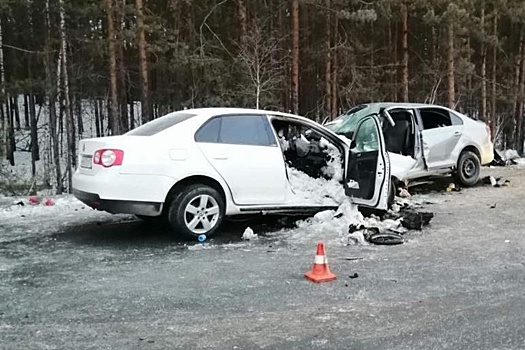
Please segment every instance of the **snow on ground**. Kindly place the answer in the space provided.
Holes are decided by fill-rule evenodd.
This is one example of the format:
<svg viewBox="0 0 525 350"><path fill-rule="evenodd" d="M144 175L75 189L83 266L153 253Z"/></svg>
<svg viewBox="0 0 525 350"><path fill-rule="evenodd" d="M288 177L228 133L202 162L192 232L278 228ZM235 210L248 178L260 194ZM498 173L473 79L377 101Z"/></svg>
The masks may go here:
<svg viewBox="0 0 525 350"><path fill-rule="evenodd" d="M27 197L6 197L0 198L0 243L10 241L41 235L49 235L55 233L62 228L96 222L113 223L133 220L137 219L132 215L115 215L100 211L97 211L85 205L69 194L60 196L46 197L39 198L41 203L35 204L30 204ZM51 199L54 204L47 207L44 203L47 198Z"/></svg>

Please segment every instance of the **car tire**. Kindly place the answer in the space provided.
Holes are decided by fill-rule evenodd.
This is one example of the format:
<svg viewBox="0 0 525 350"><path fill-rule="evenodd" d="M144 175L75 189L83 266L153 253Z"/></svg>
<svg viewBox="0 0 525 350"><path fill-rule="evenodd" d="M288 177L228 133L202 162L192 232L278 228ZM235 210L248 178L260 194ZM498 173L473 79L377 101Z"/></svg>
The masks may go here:
<svg viewBox="0 0 525 350"><path fill-rule="evenodd" d="M210 186L199 184L186 186L171 202L168 213L168 220L171 227L175 232L185 238L194 240L203 234L208 238L212 237L217 233L217 229L223 221L225 210L225 203L221 194L216 190Z"/></svg>
<svg viewBox="0 0 525 350"><path fill-rule="evenodd" d="M457 171L456 176L461 185L466 187L473 186L478 182L480 174L481 168L481 163L479 157L473 152L469 151L463 151L460 155L457 166Z"/></svg>

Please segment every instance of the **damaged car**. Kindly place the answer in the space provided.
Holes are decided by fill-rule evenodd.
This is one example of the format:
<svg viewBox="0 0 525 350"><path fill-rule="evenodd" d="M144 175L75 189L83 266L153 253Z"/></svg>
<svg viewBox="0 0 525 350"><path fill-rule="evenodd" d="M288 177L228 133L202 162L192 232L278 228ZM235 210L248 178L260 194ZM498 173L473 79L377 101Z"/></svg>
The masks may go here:
<svg viewBox="0 0 525 350"><path fill-rule="evenodd" d="M464 186L473 186L479 181L481 166L490 164L494 158L493 144L491 140L491 131L488 125L479 120L475 120L454 110L436 105L409 103L371 103L357 106L330 122L323 125L335 133L351 139L355 137L355 132L361 121L371 114L377 114L383 117L382 131L391 162L392 183L407 186L426 181L436 176L455 175L460 184Z"/></svg>
<svg viewBox="0 0 525 350"><path fill-rule="evenodd" d="M390 161L383 135L381 115L374 113L363 118L355 126L352 141L309 119L295 115L270 111L232 108L201 108L174 112L147 123L123 135L80 140L79 146L79 164L73 176L73 193L77 198L93 208L113 213L135 214L144 220L166 220L175 232L193 240L203 234L209 237L217 233L217 229L226 217L253 214L309 215L324 210L337 208L343 200L349 198L357 205L383 210L388 208L390 185ZM318 187L311 186L311 179Z"/></svg>

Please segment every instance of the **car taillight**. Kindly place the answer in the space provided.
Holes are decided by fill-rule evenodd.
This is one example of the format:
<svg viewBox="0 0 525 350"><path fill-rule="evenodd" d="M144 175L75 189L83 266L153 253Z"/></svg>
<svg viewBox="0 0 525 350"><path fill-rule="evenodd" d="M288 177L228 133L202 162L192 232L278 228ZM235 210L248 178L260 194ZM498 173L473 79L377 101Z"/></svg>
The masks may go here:
<svg viewBox="0 0 525 350"><path fill-rule="evenodd" d="M489 137L490 140L492 137L492 131L490 125L486 124L486 130Z"/></svg>
<svg viewBox="0 0 525 350"><path fill-rule="evenodd" d="M123 150L111 149L101 149L96 151L93 157L93 164L101 165L105 167L118 166L122 165L124 154Z"/></svg>

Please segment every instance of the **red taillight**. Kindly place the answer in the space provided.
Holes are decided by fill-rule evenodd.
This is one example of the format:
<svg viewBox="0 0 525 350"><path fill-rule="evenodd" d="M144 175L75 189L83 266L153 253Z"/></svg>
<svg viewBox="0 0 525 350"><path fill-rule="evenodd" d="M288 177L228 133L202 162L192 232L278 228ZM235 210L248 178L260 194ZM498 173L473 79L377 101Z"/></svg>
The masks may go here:
<svg viewBox="0 0 525 350"><path fill-rule="evenodd" d="M95 152L93 158L93 164L101 165L105 167L118 166L122 165L124 154L123 150L113 149L100 149Z"/></svg>
<svg viewBox="0 0 525 350"><path fill-rule="evenodd" d="M492 140L492 133L491 126L488 124L486 124L486 130L488 134L490 140L491 138Z"/></svg>

